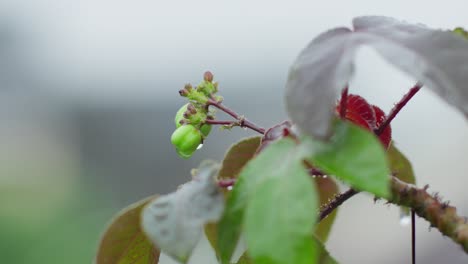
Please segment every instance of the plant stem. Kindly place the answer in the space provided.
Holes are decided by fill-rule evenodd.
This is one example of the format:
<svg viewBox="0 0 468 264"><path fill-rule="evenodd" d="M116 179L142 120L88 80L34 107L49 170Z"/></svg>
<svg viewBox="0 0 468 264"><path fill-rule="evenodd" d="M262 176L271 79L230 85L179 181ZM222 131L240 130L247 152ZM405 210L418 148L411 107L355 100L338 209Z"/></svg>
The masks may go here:
<svg viewBox="0 0 468 264"><path fill-rule="evenodd" d="M215 120L211 120L207 119L205 122L206 124L215 125L216 125L233 126L238 125L237 121L229 121Z"/></svg>
<svg viewBox="0 0 468 264"><path fill-rule="evenodd" d="M265 134L265 129L251 122L227 107L220 103L212 99L208 99L207 105L210 105L215 107L221 110L227 114L231 116L236 120L235 122L231 122L228 124L222 123L222 125L237 125L241 127L244 127L249 128L261 134ZM214 120L209 121L208 119L206 123L216 124L216 122L213 122ZM219 121L222 122L226 122L224 121Z"/></svg>
<svg viewBox="0 0 468 264"><path fill-rule="evenodd" d="M417 82L410 90L407 94L405 94L401 100L396 104L382 124L373 132L378 136L379 136L391 122L396 116L399 112L412 98L423 86L421 83ZM347 200L359 192L351 188L345 192L337 196L328 204L325 207L320 213L319 221L320 221L333 211L333 210L339 206ZM346 108L346 104L342 102L348 100L343 100L348 95L347 86L342 92L342 97L340 101L340 117L344 119L344 114L343 110Z"/></svg>
<svg viewBox="0 0 468 264"><path fill-rule="evenodd" d="M323 220L326 217L335 209L347 200L359 192L351 188L345 192L336 196L320 211L319 216L319 221Z"/></svg>
<svg viewBox="0 0 468 264"><path fill-rule="evenodd" d="M399 112L423 86L421 83L417 82L409 91L408 93L404 95L402 99L394 106L387 117L378 128L374 130L374 133L378 136L380 135L396 116Z"/></svg>
<svg viewBox="0 0 468 264"><path fill-rule="evenodd" d="M391 188L392 198L388 200L391 203L401 206L411 207L415 214L427 220L431 226L436 228L444 235L451 238L455 242L462 246L465 252L468 253L468 229L467 218L458 215L456 208L449 205L448 202L442 202L437 195L430 195L427 191L427 186L421 189L417 188L412 185L405 183L394 177L391 178Z"/></svg>

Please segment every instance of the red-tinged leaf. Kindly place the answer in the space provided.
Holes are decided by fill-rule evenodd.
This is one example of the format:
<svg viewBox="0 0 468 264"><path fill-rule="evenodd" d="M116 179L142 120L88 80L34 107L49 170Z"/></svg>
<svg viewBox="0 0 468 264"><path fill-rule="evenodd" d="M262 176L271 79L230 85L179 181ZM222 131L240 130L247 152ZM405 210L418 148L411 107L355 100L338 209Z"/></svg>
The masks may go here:
<svg viewBox="0 0 468 264"><path fill-rule="evenodd" d="M96 258L96 264L155 264L159 263L160 252L147 238L140 228L140 218L141 212L145 205L157 197L156 196L152 196L138 202L124 209L113 219L103 235L100 242Z"/></svg>
<svg viewBox="0 0 468 264"><path fill-rule="evenodd" d="M387 126L380 135L379 138L383 145L387 148L388 148L392 138L392 133L391 126L389 123ZM373 108L376 115L376 128L377 128L383 123L386 118L386 116L383 110L382 110L378 107L374 105L373 104Z"/></svg>
<svg viewBox="0 0 468 264"><path fill-rule="evenodd" d="M236 178L244 166L248 161L252 159L255 154L257 149L260 145L261 137L257 136L255 137L245 138L234 144L230 148L226 153L220 170L218 175L218 179L229 179Z"/></svg>
<svg viewBox="0 0 468 264"><path fill-rule="evenodd" d="M345 98L347 98L345 115L346 119L351 120L355 123L367 129L374 129L376 124L376 116L372 107L364 98L358 95L350 94ZM339 114L341 110L341 102L337 104L336 110ZM356 117L360 117L358 122L354 122ZM343 98L340 99L343 100Z"/></svg>

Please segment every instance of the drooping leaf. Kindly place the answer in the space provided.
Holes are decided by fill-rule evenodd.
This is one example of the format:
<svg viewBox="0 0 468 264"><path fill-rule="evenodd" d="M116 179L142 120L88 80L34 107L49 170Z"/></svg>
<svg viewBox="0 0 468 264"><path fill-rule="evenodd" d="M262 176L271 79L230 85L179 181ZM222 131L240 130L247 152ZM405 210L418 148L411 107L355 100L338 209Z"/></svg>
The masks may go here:
<svg viewBox="0 0 468 264"><path fill-rule="evenodd" d="M244 178L248 181L252 191L248 193L248 201L245 213L244 223L246 243L249 250L249 254L255 263L273 264L288 263L306 264L314 263L318 257L312 236L314 229L314 223L317 218L318 204L318 199L315 188L303 164L303 160L307 153L290 138L284 138L272 144L249 163L241 173L240 177Z"/></svg>
<svg viewBox="0 0 468 264"><path fill-rule="evenodd" d="M320 200L320 208L321 208L329 203L331 199L335 197L339 193L339 189L336 183L333 179L329 177L325 178L321 177L316 177L314 180L317 187L318 192ZM319 240L323 242L327 241L332 226L335 219L338 208L337 208L325 218L318 223L315 230L315 235Z"/></svg>
<svg viewBox="0 0 468 264"><path fill-rule="evenodd" d="M348 122L337 121L335 128L335 133L329 142L324 143L322 142L311 140L312 146L316 151L311 158L312 163L327 173L335 176L351 185L355 189L372 193L380 197L389 197L389 173L388 164L385 152L382 146L376 137L368 131Z"/></svg>
<svg viewBox="0 0 468 264"><path fill-rule="evenodd" d="M403 153L400 152L396 147L394 143L392 143L387 151L387 155L389 162L390 169L392 174L399 179L407 183L414 184L416 183L416 181L412 166L410 162Z"/></svg>
<svg viewBox="0 0 468 264"><path fill-rule="evenodd" d="M96 258L96 264L128 264L132 263L137 264L155 264L159 263L159 259L160 251L147 238L141 229L140 224L140 217L142 209L151 201L158 198L154 196L138 202L124 209L115 217L107 228L100 241Z"/></svg>
<svg viewBox="0 0 468 264"><path fill-rule="evenodd" d="M186 263L193 249L201 237L203 226L209 222L215 222L221 217L224 207L224 198L215 181L215 178L219 169L219 165L211 161L201 163L192 181L184 185L175 192L161 197L147 205L143 210L142 219L142 229L154 244L158 246L162 251L182 263Z"/></svg>
<svg viewBox="0 0 468 264"><path fill-rule="evenodd" d="M261 137L255 136L256 137L245 138L236 143L232 145L226 153L223 160L221 168L218 175L218 179L229 178L236 178L246 163L255 155L256 151L260 145Z"/></svg>
<svg viewBox="0 0 468 264"><path fill-rule="evenodd" d="M352 59L354 55L354 50L345 46L344 40L351 34L351 30L344 28L337 28L321 34L316 38L301 52L291 68L286 85L286 108L293 122L304 132L310 135L320 138L328 137L330 133L330 120L333 114L333 105L337 97L337 90L344 88L348 82L353 70Z"/></svg>
<svg viewBox="0 0 468 264"><path fill-rule="evenodd" d="M358 17L353 20L354 32L346 28L337 28L324 33L315 38L300 54L291 68L286 87L286 106L291 118L303 132L316 137L328 137L330 130L330 122L332 115L332 109L337 97L337 91L343 88L350 79L353 72L353 62L356 51L361 45L368 45L375 49L383 58L401 70L413 76L446 101L456 107L468 117L468 91L466 84L468 80L468 68L465 64L468 60L468 42L449 31L431 29L419 24L410 24L386 17L372 16L368 17Z"/></svg>

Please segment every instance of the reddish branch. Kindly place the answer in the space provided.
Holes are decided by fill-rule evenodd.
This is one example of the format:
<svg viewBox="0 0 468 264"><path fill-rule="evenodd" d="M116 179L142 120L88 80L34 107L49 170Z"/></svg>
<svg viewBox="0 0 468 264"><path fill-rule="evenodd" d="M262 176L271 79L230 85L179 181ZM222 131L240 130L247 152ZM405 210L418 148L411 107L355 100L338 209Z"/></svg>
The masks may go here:
<svg viewBox="0 0 468 264"><path fill-rule="evenodd" d="M234 111L213 99L209 99L206 105L210 105L215 107L221 110L227 114L231 116L236 120L231 122L229 121L206 120L206 123L211 124L217 125L236 126L244 127L249 128L261 134L265 134L265 129L261 127L260 127L246 119L241 115L238 114Z"/></svg>
<svg viewBox="0 0 468 264"><path fill-rule="evenodd" d="M408 93L404 95L404 96L392 109L386 119L382 123L374 132L376 135L380 135L396 116L399 112L411 99L422 87L422 84L418 82L410 89Z"/></svg>
<svg viewBox="0 0 468 264"><path fill-rule="evenodd" d="M331 213L334 209L338 207L347 200L359 192L351 188L345 192L336 196L324 207L322 209L319 214L319 221L323 220L323 219Z"/></svg>

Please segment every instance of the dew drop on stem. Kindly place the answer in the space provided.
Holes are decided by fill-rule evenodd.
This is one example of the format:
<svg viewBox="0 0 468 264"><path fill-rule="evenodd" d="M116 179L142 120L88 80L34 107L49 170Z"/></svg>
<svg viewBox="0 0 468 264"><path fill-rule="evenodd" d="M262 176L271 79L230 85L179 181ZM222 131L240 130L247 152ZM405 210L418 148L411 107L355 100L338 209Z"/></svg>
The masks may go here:
<svg viewBox="0 0 468 264"><path fill-rule="evenodd" d="M411 221L410 213L409 213L407 208L404 208L400 210L400 218L399 222L402 227L406 227L410 225Z"/></svg>

